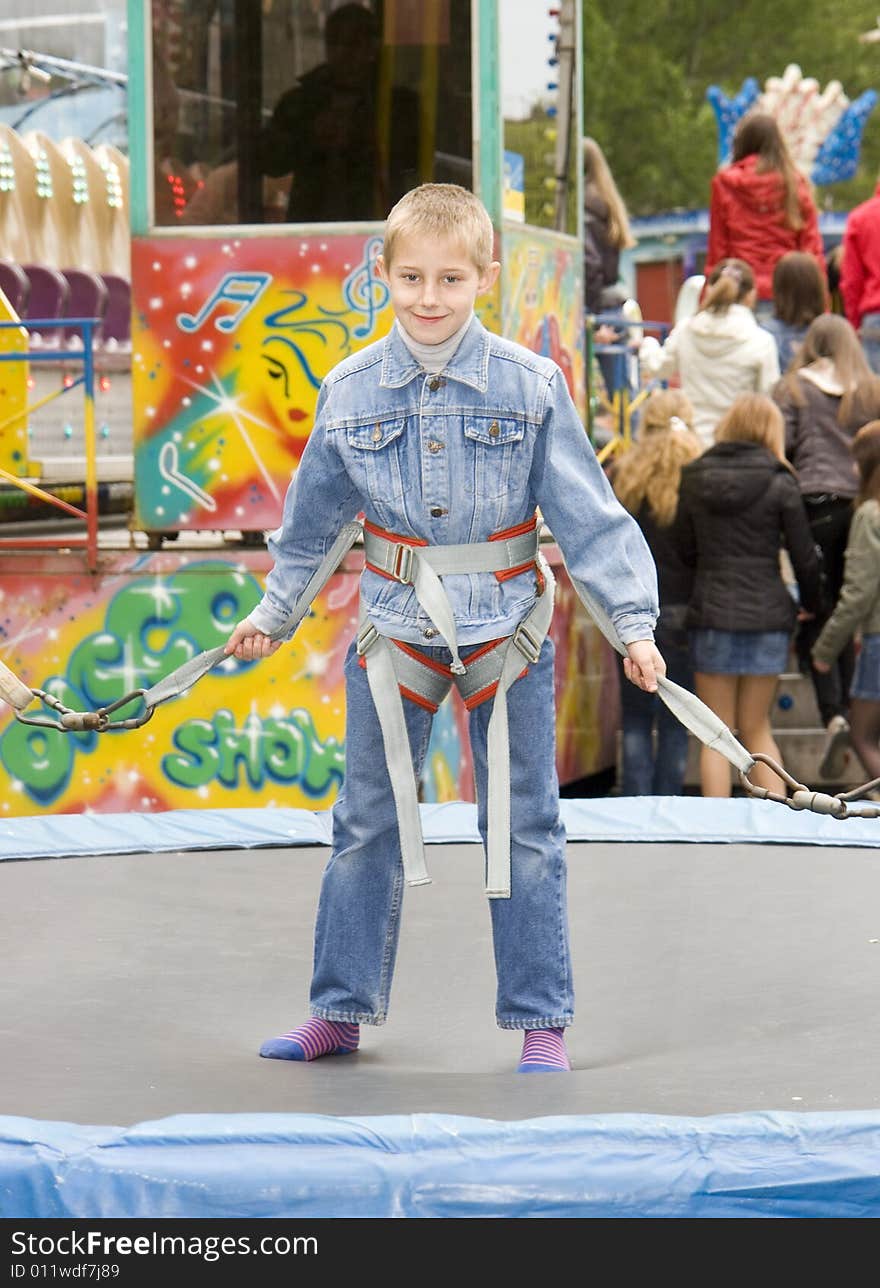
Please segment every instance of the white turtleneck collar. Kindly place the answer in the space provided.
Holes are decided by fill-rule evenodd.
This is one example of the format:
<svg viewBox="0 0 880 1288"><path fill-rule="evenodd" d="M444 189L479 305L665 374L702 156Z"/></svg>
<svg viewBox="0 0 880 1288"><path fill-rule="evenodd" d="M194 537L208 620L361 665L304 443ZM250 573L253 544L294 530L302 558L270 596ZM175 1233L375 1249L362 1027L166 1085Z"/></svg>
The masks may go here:
<svg viewBox="0 0 880 1288"><path fill-rule="evenodd" d="M461 328L447 339L436 344L426 344L413 339L399 321L395 320L395 325L398 334L412 355L429 374L439 374L452 358L471 323L474 316L473 311Z"/></svg>

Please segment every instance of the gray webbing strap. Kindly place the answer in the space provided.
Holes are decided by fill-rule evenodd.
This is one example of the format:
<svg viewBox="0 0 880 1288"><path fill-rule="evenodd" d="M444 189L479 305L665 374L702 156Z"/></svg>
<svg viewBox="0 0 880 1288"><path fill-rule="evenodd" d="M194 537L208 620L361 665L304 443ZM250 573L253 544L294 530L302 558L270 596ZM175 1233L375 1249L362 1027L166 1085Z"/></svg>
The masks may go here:
<svg viewBox="0 0 880 1288"><path fill-rule="evenodd" d="M352 522L343 527L307 584L286 621L269 636L274 640L285 638L293 632L308 611L313 600L317 597L361 532L360 522ZM229 657L225 652L225 645L220 645L197 655L176 669L143 694L143 701L146 707L154 706L184 693L202 676Z"/></svg>
<svg viewBox="0 0 880 1288"><path fill-rule="evenodd" d="M466 662L466 675L456 678L456 687L469 710L469 704L483 692L499 682L503 665L505 639L499 641L495 647L478 657L467 657Z"/></svg>
<svg viewBox="0 0 880 1288"><path fill-rule="evenodd" d="M411 583L418 602L439 631L452 653L451 669L454 675L464 674L465 668L458 654L457 636L453 612L440 579L428 563L419 557L414 557L412 567L412 578Z"/></svg>
<svg viewBox="0 0 880 1288"><path fill-rule="evenodd" d="M499 572L526 565L536 559L538 547L538 534L536 527L518 535L487 542L449 545L411 546L380 535L365 527L364 534L365 560L399 581L408 581L408 566L412 558L417 557L428 564L439 575Z"/></svg>
<svg viewBox="0 0 880 1288"><path fill-rule="evenodd" d="M489 898L509 898L511 894L510 847L510 766L507 691L522 671L523 660L536 662L551 622L555 589L555 580L543 556L538 555L538 563L545 582L544 592L537 600L530 613L505 646L504 664L495 695L487 740L488 784L487 817L487 870L486 893Z"/></svg>
<svg viewBox="0 0 880 1288"><path fill-rule="evenodd" d="M438 671L413 657L395 643L391 650L393 664L398 685L417 695L436 709L446 697L452 685L453 678L449 670Z"/></svg>
<svg viewBox="0 0 880 1288"><path fill-rule="evenodd" d="M705 745L721 754L742 773L747 774L755 764L755 760L736 738L720 718L695 695L662 676L658 676L658 692L661 699L681 723ZM569 574L578 595L599 629L615 650L622 655L626 655L626 649L607 615L592 597L582 583Z"/></svg>
<svg viewBox="0 0 880 1288"><path fill-rule="evenodd" d="M415 773L402 702L391 655L391 647L383 637L377 635L365 655L367 677L381 729L387 765L396 809L405 882L409 885L425 885L431 882L427 869L420 817Z"/></svg>

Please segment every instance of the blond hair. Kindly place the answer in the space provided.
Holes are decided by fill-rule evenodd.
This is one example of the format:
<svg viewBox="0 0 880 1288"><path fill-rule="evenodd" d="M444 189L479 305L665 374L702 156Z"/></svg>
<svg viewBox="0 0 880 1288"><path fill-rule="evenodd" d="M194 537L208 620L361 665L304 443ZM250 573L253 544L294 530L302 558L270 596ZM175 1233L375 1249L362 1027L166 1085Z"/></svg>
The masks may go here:
<svg viewBox="0 0 880 1288"><path fill-rule="evenodd" d="M451 238L457 241L470 257L480 273L485 273L493 259L494 231L487 209L475 194L457 184L427 183L408 191L396 204L386 219L383 250L385 265L392 263L395 244L401 236L416 235Z"/></svg>
<svg viewBox="0 0 880 1288"><path fill-rule="evenodd" d="M637 515L645 502L659 526L669 526L675 517L682 467L701 454L702 446L692 428L693 410L689 400L679 389L658 390L652 392L644 405L637 443L616 463L613 476L614 491L621 503L630 513Z"/></svg>
<svg viewBox="0 0 880 1288"><path fill-rule="evenodd" d="M715 429L715 442L741 442L754 443L763 447L788 468L792 469L785 457L785 433L783 416L778 406L768 396L757 393L749 393L738 396Z"/></svg>
<svg viewBox="0 0 880 1288"><path fill-rule="evenodd" d="M629 249L637 244L631 232L627 209L617 187L601 147L595 140L588 136L582 140L584 184L592 184L608 207L608 238L611 244L619 249Z"/></svg>

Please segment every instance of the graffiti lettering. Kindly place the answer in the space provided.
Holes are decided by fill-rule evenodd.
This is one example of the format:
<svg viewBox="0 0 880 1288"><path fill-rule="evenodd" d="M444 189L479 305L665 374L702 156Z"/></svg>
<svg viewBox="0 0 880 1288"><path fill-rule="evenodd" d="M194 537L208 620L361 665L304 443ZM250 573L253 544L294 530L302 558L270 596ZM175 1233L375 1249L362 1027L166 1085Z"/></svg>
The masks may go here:
<svg viewBox="0 0 880 1288"><path fill-rule="evenodd" d="M185 578L143 578L127 586L108 603L103 629L86 637L71 654L65 675L44 681L39 685L74 710L94 710L108 705L136 689L148 687L197 654L224 641L237 620L246 615L261 596L260 587L252 575L231 570L225 562L207 561L190 567ZM97 734L68 734L16 723L11 723L0 738L0 761L11 777L42 807L52 803L67 789L73 773L76 753L89 754L97 747ZM253 664L237 663L230 670L236 675Z"/></svg>
<svg viewBox="0 0 880 1288"><path fill-rule="evenodd" d="M191 566L180 580L173 577L139 580L119 593L108 604L104 630L87 637L71 654L67 677L92 708L108 705L133 689L150 686L200 652L224 642L235 623L248 613L261 596L260 586L252 575L231 571L227 563L209 561Z"/></svg>
<svg viewBox="0 0 880 1288"><path fill-rule="evenodd" d="M189 720L175 731L173 740L178 754L168 754L162 761L162 770L172 782L186 788L203 787L215 780L227 788L237 788L242 775L252 789L261 788L267 780L286 785L296 784L313 798L323 797L334 785L341 783L344 773L344 748L334 736L322 744L315 729L311 714L305 709L294 709L284 718L262 718L252 713L238 729L232 712L222 709L215 712L212 720Z"/></svg>

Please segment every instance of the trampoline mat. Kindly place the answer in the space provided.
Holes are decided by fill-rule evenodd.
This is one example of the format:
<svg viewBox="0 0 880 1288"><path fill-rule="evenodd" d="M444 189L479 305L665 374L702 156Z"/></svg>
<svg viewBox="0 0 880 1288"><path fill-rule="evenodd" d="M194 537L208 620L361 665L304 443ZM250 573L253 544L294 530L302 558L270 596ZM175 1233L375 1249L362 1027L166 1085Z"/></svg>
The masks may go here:
<svg viewBox="0 0 880 1288"><path fill-rule="evenodd" d="M340 1115L443 1113L502 1119L628 1112L691 1116L762 1110L868 1110L879 1103L880 1030L875 1019L880 956L880 867L874 850L775 845L569 844L569 902L577 1014L569 1035L572 1075L516 1076L521 1035L494 1026L494 970L480 846L432 844L427 855L434 884L407 891L389 1022L364 1029L358 1054L307 1065L257 1058L260 1040L289 1028L306 1017L314 916L326 847L311 847L87 857L0 863L0 898L4 967L0 983L0 1104L5 1115L80 1123L130 1124L177 1114L276 1112Z"/></svg>

